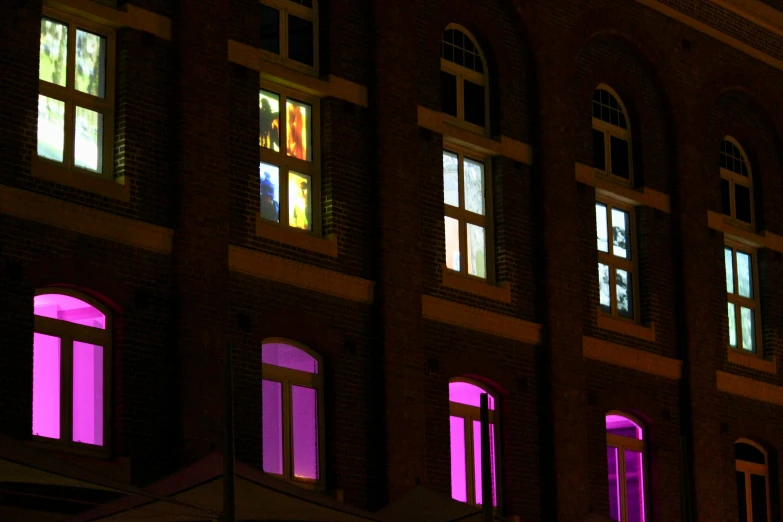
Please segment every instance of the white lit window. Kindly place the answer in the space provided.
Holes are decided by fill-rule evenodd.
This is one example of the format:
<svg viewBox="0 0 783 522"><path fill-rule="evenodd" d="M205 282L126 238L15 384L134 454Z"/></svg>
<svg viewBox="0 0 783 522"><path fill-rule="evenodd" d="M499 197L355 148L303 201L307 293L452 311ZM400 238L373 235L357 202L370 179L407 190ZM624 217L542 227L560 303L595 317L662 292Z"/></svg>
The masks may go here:
<svg viewBox="0 0 783 522"><path fill-rule="evenodd" d="M603 312L627 319L635 319L638 315L638 284L636 270L633 209L609 201L600 200L595 204L598 259L599 298L600 307Z"/></svg>
<svg viewBox="0 0 783 522"><path fill-rule="evenodd" d="M755 265L755 253L752 249L730 243L724 247L724 259L727 299L727 305L730 347L748 353L760 353L759 347L760 341L758 286Z"/></svg>

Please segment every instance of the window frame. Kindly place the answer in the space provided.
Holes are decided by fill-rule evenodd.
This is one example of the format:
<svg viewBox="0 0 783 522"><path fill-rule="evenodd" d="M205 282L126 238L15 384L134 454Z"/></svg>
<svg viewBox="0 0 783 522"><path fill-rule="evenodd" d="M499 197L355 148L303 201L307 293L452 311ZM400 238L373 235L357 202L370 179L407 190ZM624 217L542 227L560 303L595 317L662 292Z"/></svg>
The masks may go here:
<svg viewBox="0 0 783 522"><path fill-rule="evenodd" d="M103 330L66 321L37 315L33 309L34 325L34 332L60 338L60 437L56 439L32 434L32 440L42 445L73 453L107 458L110 453L111 447L112 382L113 352L113 326L114 318L111 310L104 304L86 294L68 288L58 287L43 287L36 289L34 296L53 294L62 295L78 299L92 306L104 314L106 326ZM73 399L72 395L73 375L73 345L74 341L103 346L103 442L101 446L73 441L72 421L73 415Z"/></svg>
<svg viewBox="0 0 783 522"><path fill-rule="evenodd" d="M593 93L598 90L604 90L614 97L626 120L627 130L621 127L592 116L592 130L601 131L604 135L604 169L594 168L601 176L614 182L626 186L634 187L634 160L633 145L631 131L631 121L626 107L617 92L608 85L601 83L594 89ZM611 136L626 141L628 145L629 163L629 175L628 179L612 174L611 144ZM593 101L591 98L591 116Z"/></svg>
<svg viewBox="0 0 783 522"><path fill-rule="evenodd" d="M746 152L736 139L729 135L725 135L722 141L727 141L733 144L741 154L744 165L748 172L748 176L745 177L728 169L719 166L720 176L721 180L725 180L729 183L730 215L726 215L721 210L721 215L733 225L748 229L755 229L756 222L755 217L754 184L752 169ZM738 184L748 188L750 196L750 223L741 220L736 217L736 202L735 185Z"/></svg>
<svg viewBox="0 0 783 522"><path fill-rule="evenodd" d="M270 337L264 339L261 344L263 350L264 344L286 344L302 351L315 359L318 364L318 373L314 374L284 367L261 363L261 379L282 383L283 451L283 475L263 471L271 476L284 480L309 489L324 490L326 485L325 468L326 459L325 430L324 371L323 358L313 350L302 344L287 338ZM295 477L293 471L293 421L291 391L293 385L314 389L318 397L318 417L317 421L318 431L318 479L315 480ZM263 429L263 413L262 415L262 431Z"/></svg>
<svg viewBox="0 0 783 522"><path fill-rule="evenodd" d="M490 85L487 60L481 47L473 35L461 25L454 23L449 23L443 31L452 30L459 31L469 38L478 51L483 64L484 73L482 74L443 58L441 51L440 64L440 71L455 75L457 83L457 117L443 113L444 120L452 124L489 138L491 125L490 96ZM483 127L466 121L464 115L464 79L484 87L485 124ZM441 45L443 45L443 35L441 35Z"/></svg>
<svg viewBox="0 0 783 522"><path fill-rule="evenodd" d="M611 415L621 416L637 425L642 431L642 440L609 433L605 428L607 447L618 448L618 482L620 486L620 522L626 522L628 518L627 494L625 480L620 481L620 476L625 477L625 449L641 453L642 457L643 472L641 477L644 482L642 488L645 520L649 520L650 503L649 498L649 462L647 448L647 441L648 431L643 423L636 417L625 412L616 410L607 412L604 416L604 420Z"/></svg>
<svg viewBox="0 0 783 522"><path fill-rule="evenodd" d="M280 12L278 29L280 35L279 39L280 53L276 54L259 47L262 59L266 61L279 64L291 69L299 71L312 76L317 76L320 69L319 44L320 33L319 28L319 11L318 0L312 0L313 7L309 8L288 0L258 0L259 4L276 9ZM289 58L288 14L313 22L313 67L305 64Z"/></svg>
<svg viewBox="0 0 783 522"><path fill-rule="evenodd" d="M635 207L603 195L597 195L593 209L599 204L605 205L607 210L608 252L603 252L596 246L599 264L604 264L609 267L610 281L610 312L604 311L600 304L600 280L599 284L599 299L598 308L601 313L617 319L637 324L641 324L641 317L639 288L638 241ZM623 259L613 254L612 227L612 217L611 212L614 208L629 214L629 231L631 243L630 254L630 259ZM619 315L616 296L616 269L626 270L632 277L633 307L633 317L629 318Z"/></svg>
<svg viewBox="0 0 783 522"><path fill-rule="evenodd" d="M761 464L745 461L735 458L735 472L744 473L745 479L746 509L748 522L771 522L771 509L770 486L769 463L769 454L762 446L748 439L741 438L734 442L735 449L738 444L743 444L751 446L760 451L764 456L765 463ZM763 476L765 480L767 511L767 521L757 521L752 515L752 491L750 481L750 475Z"/></svg>
<svg viewBox="0 0 783 522"><path fill-rule="evenodd" d="M279 222L276 223L261 216L261 198L259 189L256 213L265 223L288 230L321 238L323 219L322 212L321 187L320 99L306 94L302 91L261 79L258 91L263 90L277 94L280 99L280 152L259 145L259 161L279 167ZM285 102L288 98L311 106L311 161L303 160L288 155L285 144L288 121ZM288 173L292 170L310 177L311 187L311 214L312 224L310 231L289 225ZM282 181L285 172L285 182Z"/></svg>
<svg viewBox="0 0 783 522"><path fill-rule="evenodd" d="M730 343L730 337L727 325L728 348L744 354L763 358L764 351L762 342L760 289L758 273L758 259L757 250L738 242L726 239L724 243L724 254L723 258L724 272L724 287L726 278L725 255L725 249L732 249L732 272L734 293L729 293L726 288L726 301L735 305L735 329L737 333L737 347L732 347ZM749 255L751 262L751 273L754 298L747 298L739 295L737 264L737 251ZM741 307L750 308L754 314L754 325L755 351L749 351L742 348L741 313Z"/></svg>
<svg viewBox="0 0 783 522"><path fill-rule="evenodd" d="M469 500L465 504L473 506L482 506L475 502L476 495L475 486L476 476L473 441L474 443L473 420L481 422L481 411L479 407L453 402L449 398L449 417L459 417L465 420L465 449L466 495ZM479 388L493 398L495 409L488 409L489 424L494 426L494 443L492 449L494 457L495 472L494 476L497 505L493 507L493 511L500 512L502 504L502 458L500 458L501 440L501 432L500 397L486 385L479 381L465 377L458 377L449 380L448 384L459 382L467 383Z"/></svg>
<svg viewBox="0 0 783 522"><path fill-rule="evenodd" d="M454 270L445 265L447 271L486 283L493 284L495 279L494 241L492 183L492 162L490 157L449 143L444 143L441 152L441 186L444 192L442 158L447 153L458 156L458 175L459 207L452 206L444 202L444 216L457 220L459 224L460 271ZM466 158L470 160L483 165L484 214L482 215L469 211L465 208L464 181L464 163ZM485 265L486 277L475 276L468 272L467 223L483 227L485 232ZM445 223L444 225L444 253L445 251Z"/></svg>
<svg viewBox="0 0 783 522"><path fill-rule="evenodd" d="M65 103L63 161L59 162L36 154L33 156L34 162L60 169L114 181L115 111L115 86L116 29L96 23L82 17L57 9L44 6L40 18L42 23L45 18L68 26L68 50L66 58L66 83L64 87L50 83L38 78L38 94L61 101ZM75 87L76 33L78 29L105 38L106 42L105 73L105 94L102 98L77 91ZM103 142L101 148L101 171L97 172L74 165L75 113L75 105L100 113L103 117Z"/></svg>

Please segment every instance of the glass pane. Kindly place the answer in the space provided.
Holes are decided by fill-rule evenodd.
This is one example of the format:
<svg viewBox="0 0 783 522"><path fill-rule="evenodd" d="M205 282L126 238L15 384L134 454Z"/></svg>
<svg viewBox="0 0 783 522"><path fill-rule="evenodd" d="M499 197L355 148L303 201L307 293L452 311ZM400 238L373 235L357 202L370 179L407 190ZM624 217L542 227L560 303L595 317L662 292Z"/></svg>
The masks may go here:
<svg viewBox="0 0 783 522"><path fill-rule="evenodd" d="M39 57L39 79L51 83L62 86L66 85L67 50L68 30L67 25L48 19L42 17L41 24L40 46Z"/></svg>
<svg viewBox="0 0 783 522"><path fill-rule="evenodd" d="M605 424L607 433L624 437L628 437L638 440L643 440L643 431L641 427L630 419L622 415L610 414L605 417Z"/></svg>
<svg viewBox="0 0 783 522"><path fill-rule="evenodd" d="M106 67L106 38L77 29L76 36L76 60L75 83L76 90L99 97L105 97Z"/></svg>
<svg viewBox="0 0 783 522"><path fill-rule="evenodd" d="M467 382L459 381L449 382L449 401L457 403L472 406L480 408L480 395L488 392L477 386ZM490 410L494 410L494 399L491 394L488 394L488 406Z"/></svg>
<svg viewBox="0 0 783 522"><path fill-rule="evenodd" d="M480 163L465 158L464 165L465 208L465 209L484 216L484 165Z"/></svg>
<svg viewBox="0 0 783 522"><path fill-rule="evenodd" d="M609 266L598 262L599 293L599 301L602 312L611 313L611 300L610 277Z"/></svg>
<svg viewBox="0 0 783 522"><path fill-rule="evenodd" d="M741 472L736 472L737 493L738 515L738 522L748 522L748 515L747 510L748 510L746 494L746 482L745 473Z"/></svg>
<svg viewBox="0 0 783 522"><path fill-rule="evenodd" d="M618 449L614 447L608 446L607 451L608 478L609 500L610 519L620 522L620 504L621 506L620 493L619 468Z"/></svg>
<svg viewBox="0 0 783 522"><path fill-rule="evenodd" d="M84 168L96 172L102 172L103 119L103 115L97 112L77 106L75 113L74 158L74 166Z"/></svg>
<svg viewBox="0 0 783 522"><path fill-rule="evenodd" d="M261 162L259 163L260 182L260 206L261 216L267 220L279 223L279 206L280 202L279 185L279 169L277 166Z"/></svg>
<svg viewBox="0 0 783 522"><path fill-rule="evenodd" d="M259 111L260 134L259 143L261 147L273 150L276 152L280 152L280 103L278 94L260 89L259 96Z"/></svg>
<svg viewBox="0 0 783 522"><path fill-rule="evenodd" d="M295 477L313 480L318 480L319 476L318 463L319 441L318 432L318 401L316 389L297 386L292 386L293 444L293 471Z"/></svg>
<svg viewBox="0 0 783 522"><path fill-rule="evenodd" d="M33 435L58 439L60 438L60 371L61 343L60 338L34 332L33 375Z"/></svg>
<svg viewBox="0 0 783 522"><path fill-rule="evenodd" d="M458 168L458 155L443 151L443 166L444 188L444 203L452 206L459 207L459 191Z"/></svg>
<svg viewBox="0 0 783 522"><path fill-rule="evenodd" d="M625 480L626 494L627 516L627 522L645 522L644 478L643 467L643 456L641 452L625 450Z"/></svg>
<svg viewBox="0 0 783 522"><path fill-rule="evenodd" d="M262 420L263 468L264 472L283 475L283 423L282 400L282 383L263 379L262 384Z"/></svg>
<svg viewBox="0 0 783 522"><path fill-rule="evenodd" d="M593 148L594 168L604 171L606 170L605 143L605 136L603 132L594 129L592 132L593 140Z"/></svg>
<svg viewBox="0 0 783 522"><path fill-rule="evenodd" d="M81 342L73 341L73 440L79 442L101 446L103 442L103 374L103 347Z"/></svg>
<svg viewBox="0 0 783 522"><path fill-rule="evenodd" d="M755 315L753 310L745 307L741 307L742 344L743 350L755 352Z"/></svg>
<svg viewBox="0 0 783 522"><path fill-rule="evenodd" d="M482 278L486 278L486 245L484 228L479 226L467 223L468 259L468 274Z"/></svg>
<svg viewBox="0 0 783 522"><path fill-rule="evenodd" d="M630 160L629 155L628 142L615 136L611 136L610 147L612 174L625 179L630 179Z"/></svg>
<svg viewBox="0 0 783 522"><path fill-rule="evenodd" d="M314 374L318 374L318 361L302 349L283 343L264 343L262 347L262 363Z"/></svg>
<svg viewBox="0 0 783 522"><path fill-rule="evenodd" d="M475 498L475 503L479 505L482 504L482 463L481 440L481 422L475 419L472 424L473 436L474 462L474 476ZM497 505L495 458L494 445L495 447L494 434L494 424L490 424L490 456L492 483L493 501L493 505Z"/></svg>
<svg viewBox="0 0 783 522"><path fill-rule="evenodd" d="M106 321L105 315L93 306L79 299L69 296L61 294L42 294L34 297L34 314L40 316L56 319L95 328L105 329Z"/></svg>
<svg viewBox="0 0 783 522"><path fill-rule="evenodd" d="M735 307L732 302L727 303L728 316L729 336L729 340L730 346L736 348L737 346L736 316Z"/></svg>
<svg viewBox="0 0 783 522"><path fill-rule="evenodd" d="M485 88L482 86L464 79L464 113L465 121L483 127L486 125L486 109Z"/></svg>
<svg viewBox="0 0 783 522"><path fill-rule="evenodd" d="M288 14L288 41L289 47L288 52L290 60L291 59L309 66L314 66L314 35L313 22Z"/></svg>
<svg viewBox="0 0 783 522"><path fill-rule="evenodd" d="M312 223L311 192L310 188L311 182L310 176L296 173L292 171L289 174L288 193L289 205L289 225L293 227L308 230L312 230Z"/></svg>
<svg viewBox="0 0 783 522"><path fill-rule="evenodd" d="M291 0L295 3L301 5L305 7L312 8L312 0Z"/></svg>
<svg viewBox="0 0 783 522"><path fill-rule="evenodd" d="M732 249L728 248L724 248L724 260L726 276L726 287L728 293L734 293L734 285L733 262L733 253Z"/></svg>
<svg viewBox="0 0 783 522"><path fill-rule="evenodd" d="M446 216L444 217L445 225L446 264L449 269L457 271L461 271L460 259L459 236L459 221L455 219Z"/></svg>
<svg viewBox="0 0 783 522"><path fill-rule="evenodd" d="M599 251L604 252L608 252L608 218L606 205L597 202L595 207L596 213L597 246Z"/></svg>
<svg viewBox="0 0 783 522"><path fill-rule="evenodd" d="M612 213L613 245L613 254L618 257L629 259L631 246L630 235L630 213L613 208Z"/></svg>
<svg viewBox="0 0 783 522"><path fill-rule="evenodd" d="M60 162L63 162L64 136L65 103L61 101L41 95L39 95L38 112L37 151L38 155L42 157Z"/></svg>
<svg viewBox="0 0 783 522"><path fill-rule="evenodd" d="M754 446L746 443L739 442L735 444L735 456L737 460L759 464L766 465L766 459L764 453Z"/></svg>
<svg viewBox="0 0 783 522"><path fill-rule="evenodd" d="M767 510L767 496L766 477L758 475L752 474L750 475L751 497L752 513L753 521L766 522L768 521Z"/></svg>
<svg viewBox="0 0 783 522"><path fill-rule="evenodd" d="M441 81L441 99L442 111L446 114L456 117L457 115L457 80L455 76L442 70L440 75Z"/></svg>
<svg viewBox="0 0 783 522"><path fill-rule="evenodd" d="M752 269L752 263L751 256L741 251L736 251L737 267L738 292L741 297L753 298Z"/></svg>
<svg viewBox="0 0 783 522"><path fill-rule="evenodd" d="M276 9L263 4L259 4L260 10L260 48L269 52L276 54L280 54L280 20L279 22L280 12Z"/></svg>
<svg viewBox="0 0 783 522"><path fill-rule="evenodd" d="M286 102L287 114L286 129L287 139L287 155L306 161L311 161L311 106L307 104L288 99Z"/></svg>
<svg viewBox="0 0 783 522"><path fill-rule="evenodd" d="M633 308L633 293L632 274L622 269L616 269L617 310L620 317L633 318L634 311Z"/></svg>
<svg viewBox="0 0 783 522"><path fill-rule="evenodd" d="M751 213L751 200L749 188L741 185L736 184L734 185L735 191L735 203L736 217L737 219L750 224L752 220Z"/></svg>
<svg viewBox="0 0 783 522"><path fill-rule="evenodd" d="M462 502L467 502L467 477L466 458L465 435L465 428L464 419L459 417L450 416L450 440L451 462L451 484L452 498Z"/></svg>
<svg viewBox="0 0 783 522"><path fill-rule="evenodd" d="M729 181L725 179L721 179L721 206L723 215L731 216L730 188Z"/></svg>

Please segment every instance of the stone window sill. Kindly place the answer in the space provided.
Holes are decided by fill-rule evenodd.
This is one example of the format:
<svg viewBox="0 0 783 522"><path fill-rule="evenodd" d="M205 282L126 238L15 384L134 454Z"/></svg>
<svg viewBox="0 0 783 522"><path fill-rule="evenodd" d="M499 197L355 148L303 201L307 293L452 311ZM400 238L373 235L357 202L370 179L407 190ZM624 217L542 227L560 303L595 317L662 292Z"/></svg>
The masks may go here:
<svg viewBox="0 0 783 522"><path fill-rule="evenodd" d="M644 326L629 320L622 319L611 316L601 311L600 307L597 307L597 326L602 329L612 331L612 332L637 338L638 339L654 343L656 339L654 322L649 326Z"/></svg>
<svg viewBox="0 0 783 522"><path fill-rule="evenodd" d="M33 161L31 174L35 177L106 197L126 202L130 201L130 187L123 176L115 181L85 172L67 169L56 163L36 157Z"/></svg>
<svg viewBox="0 0 783 522"><path fill-rule="evenodd" d="M256 214L256 235L260 237L285 244L291 246L331 257L336 258L338 254L338 249L337 238L335 234L329 234L324 238L320 238L298 229L284 227L270 222L262 218L260 214Z"/></svg>
<svg viewBox="0 0 783 522"><path fill-rule="evenodd" d="M26 445L56 459L71 463L91 472L102 475L117 481L129 483L131 476L131 462L129 458L123 457L109 460L107 447L94 450L87 448L77 448L57 443L60 441L49 441L37 438L25 443Z"/></svg>
<svg viewBox="0 0 783 522"><path fill-rule="evenodd" d="M511 303L511 290L508 282L504 282L497 285L490 284L482 280L461 274L448 269L445 263L442 266L442 285L445 287L477 295L489 299L506 303Z"/></svg>
<svg viewBox="0 0 783 522"><path fill-rule="evenodd" d="M774 355L768 359L752 354L747 354L735 349L729 347L728 352L728 361L729 363L742 366L759 371L776 375L777 371L776 357Z"/></svg>
<svg viewBox="0 0 783 522"><path fill-rule="evenodd" d="M638 190L629 186L623 185L606 178L605 174L591 166L579 163L575 163L575 175L577 182L594 187L597 193L620 201L629 205L650 207L670 214L670 198L667 194L645 187Z"/></svg>

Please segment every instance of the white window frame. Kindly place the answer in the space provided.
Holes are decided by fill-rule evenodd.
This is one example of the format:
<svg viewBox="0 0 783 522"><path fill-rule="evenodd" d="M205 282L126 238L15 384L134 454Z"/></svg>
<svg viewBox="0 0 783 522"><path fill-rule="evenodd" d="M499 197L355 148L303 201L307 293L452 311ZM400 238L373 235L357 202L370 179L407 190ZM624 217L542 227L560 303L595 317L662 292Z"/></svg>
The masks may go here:
<svg viewBox="0 0 783 522"><path fill-rule="evenodd" d="M725 284L725 248L732 249L732 269L734 293L730 293L726 289L727 302L735 305L735 328L737 335L737 347L730 346L730 337L727 330L729 349L738 351L744 354L763 357L762 333L758 270L758 258L756 250L734 241L726 240L724 246L724 286ZM754 298L747 298L739 295L737 264L737 250L750 256L751 264L751 273ZM755 351L750 352L742 348L741 306L751 309L754 314Z"/></svg>
<svg viewBox="0 0 783 522"><path fill-rule="evenodd" d="M765 463L763 464L754 463L735 459L735 471L745 474L745 486L746 500L747 518L748 522L771 522L771 501L770 496L769 457L768 453L763 447L748 439L742 439L736 440L735 445L740 444L746 444L759 450L764 455ZM752 514L752 493L750 479L751 475L763 476L765 480L767 508L767 521L756 520Z"/></svg>
<svg viewBox="0 0 783 522"><path fill-rule="evenodd" d="M615 415L623 417L631 421L641 428L643 436L643 440L612 434L606 431L606 441L607 447L613 447L618 449L618 483L620 486L620 508L621 522L628 521L627 508L627 496L625 480L625 455L624 450L628 450L640 452L642 456L643 468L642 472L643 486L643 498L645 517L647 520L649 512L648 461L646 447L646 441L647 431L642 423L636 418L624 412L616 411L606 413L605 417L611 415Z"/></svg>
<svg viewBox="0 0 783 522"><path fill-rule="evenodd" d="M628 322L639 323L641 318L639 288L638 265L638 254L635 207L618 201L606 196L598 196L595 203L607 206L608 252L602 252L596 247L598 255L598 263L604 264L609 267L610 281L610 302L611 312L607 313L600 307L600 281L599 285L599 310L603 313ZM624 259L613 254L613 240L612 217L611 211L613 207L629 214L629 233L631 245L630 252L630 259ZM633 295L633 318L620 316L617 308L616 289L616 269L626 270L631 276L632 283L631 288Z"/></svg>
<svg viewBox="0 0 783 522"><path fill-rule="evenodd" d="M268 7L274 8L279 11L279 29L280 39L279 43L280 55L261 49L260 50L263 59L267 61L280 64L292 69L314 76L318 74L319 68L319 17L318 0L313 0L313 8L308 8L288 0L259 0L260 3ZM313 22L313 66L309 66L288 57L289 46L288 35L288 14Z"/></svg>
<svg viewBox="0 0 783 522"><path fill-rule="evenodd" d="M38 79L39 94L65 103L64 126L64 142L63 161L59 162L34 154L35 161L40 164L74 171L114 181L115 106L115 48L116 34L113 29L92 22L83 18L52 8L44 7L41 20L48 19L68 25L68 51L66 59L66 87L60 86ZM76 34L78 28L106 39L105 96L101 98L77 91L75 87L75 72ZM75 110L76 105L103 114L103 139L100 162L101 171L97 172L74 166Z"/></svg>
<svg viewBox="0 0 783 522"><path fill-rule="evenodd" d="M35 435L31 436L36 442L74 453L107 457L110 450L111 391L112 387L111 377L112 359L112 327L113 319L111 311L104 305L84 294L66 288L52 287L46 287L36 290L35 295L57 294L76 298L96 308L105 316L105 329L95 328L58 319L34 315L34 332L60 338L60 438L56 439ZM73 341L89 343L103 347L103 444L100 446L73 441L72 422L73 412L72 395L73 373Z"/></svg>
<svg viewBox="0 0 783 522"><path fill-rule="evenodd" d="M325 490L325 424L323 360L317 353L303 345L289 339L281 338L265 338L261 345L278 343L288 345L303 351L315 359L318 365L318 373L315 374L268 364L262 363L261 379L282 383L283 451L283 476L267 472L271 475L310 489ZM315 389L318 397L318 417L317 421L318 431L318 480L313 480L295 477L293 471L293 426L291 392L293 385Z"/></svg>
<svg viewBox="0 0 783 522"><path fill-rule="evenodd" d="M745 151L738 141L732 137L727 135L722 139L733 144L740 151L745 167L748 172L748 176L746 177L727 169L720 167L720 177L729 183L730 210L731 216L722 215L733 224L745 228L754 229L755 225L755 209L753 183L753 173ZM740 220L736 216L735 185L739 185L748 188L750 196L750 213L751 219L750 223Z"/></svg>
<svg viewBox="0 0 783 522"><path fill-rule="evenodd" d="M602 83L597 86L594 90L604 90L614 97L618 104L625 118L627 129L621 127L592 116L592 129L604 133L604 147L605 169L595 168L596 172L606 178L623 185L630 186L634 186L634 168L633 147L631 133L631 121L629 117L628 112L620 96L609 86ZM628 179L612 174L611 145L611 136L626 141L628 145L629 165L629 177ZM591 115L593 102L591 98Z"/></svg>
<svg viewBox="0 0 783 522"><path fill-rule="evenodd" d="M443 115L449 122L465 129L484 136L489 137L490 133L490 99L488 66L485 55L481 47L471 33L461 25L450 23L443 31L456 30L468 37L476 48L482 61L484 73L482 74L450 61L442 57L442 52L440 57L441 70L455 76L457 83L457 116ZM465 121L464 112L464 79L484 87L485 126L481 126Z"/></svg>

